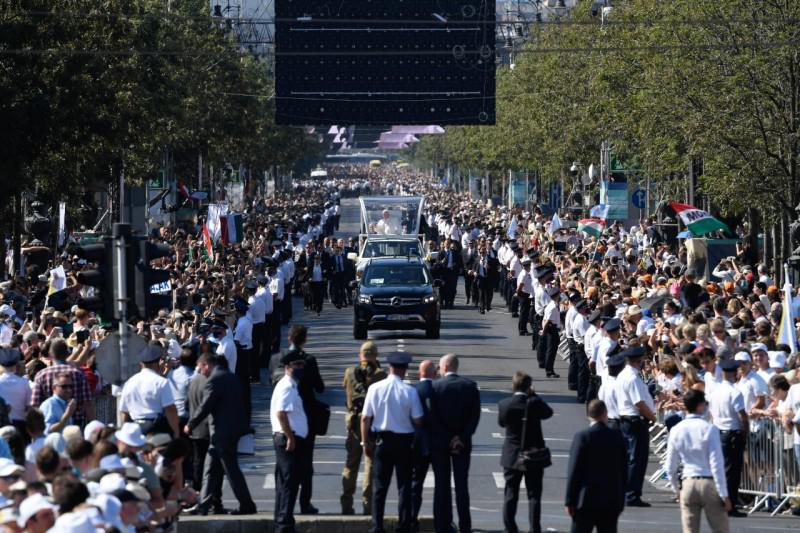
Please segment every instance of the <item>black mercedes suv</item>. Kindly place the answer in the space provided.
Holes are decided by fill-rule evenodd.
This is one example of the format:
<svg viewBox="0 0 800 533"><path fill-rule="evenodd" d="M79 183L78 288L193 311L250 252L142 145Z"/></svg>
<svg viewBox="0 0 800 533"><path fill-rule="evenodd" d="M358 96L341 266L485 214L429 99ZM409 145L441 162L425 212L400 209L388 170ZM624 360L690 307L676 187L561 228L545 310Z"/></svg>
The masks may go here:
<svg viewBox="0 0 800 533"><path fill-rule="evenodd" d="M357 290L354 308L353 334L355 339L366 339L369 329L405 330L424 329L428 338L439 338L440 333L441 317L437 291L440 285L440 280L434 280L427 267L419 258L414 257L372 258L358 281L351 282Z"/></svg>

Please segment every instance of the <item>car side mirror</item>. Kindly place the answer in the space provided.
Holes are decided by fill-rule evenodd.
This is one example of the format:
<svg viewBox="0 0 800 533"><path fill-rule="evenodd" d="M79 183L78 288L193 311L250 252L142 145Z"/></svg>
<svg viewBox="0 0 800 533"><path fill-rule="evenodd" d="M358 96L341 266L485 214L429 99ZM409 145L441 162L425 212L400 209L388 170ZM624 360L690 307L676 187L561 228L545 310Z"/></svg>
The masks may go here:
<svg viewBox="0 0 800 533"><path fill-rule="evenodd" d="M433 282L433 286L437 288L441 288L443 285L443 280L439 279L434 279Z"/></svg>
<svg viewBox="0 0 800 533"><path fill-rule="evenodd" d="M353 252L349 252L346 257L348 260L352 261L356 261L358 256L357 255L357 254Z"/></svg>
<svg viewBox="0 0 800 533"><path fill-rule="evenodd" d="M350 281L349 284L349 288L354 290L357 289L359 284L358 281Z"/></svg>

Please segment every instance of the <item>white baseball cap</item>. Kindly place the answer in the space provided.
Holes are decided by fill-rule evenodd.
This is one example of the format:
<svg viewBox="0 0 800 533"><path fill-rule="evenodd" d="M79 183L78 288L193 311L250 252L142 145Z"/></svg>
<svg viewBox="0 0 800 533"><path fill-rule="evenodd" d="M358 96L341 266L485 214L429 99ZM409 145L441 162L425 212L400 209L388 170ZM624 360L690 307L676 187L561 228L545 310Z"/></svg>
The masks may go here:
<svg viewBox="0 0 800 533"><path fill-rule="evenodd" d="M750 351L753 352L758 351L762 351L766 353L768 352L768 349L766 345L762 343L752 343L750 346Z"/></svg>
<svg viewBox="0 0 800 533"><path fill-rule="evenodd" d="M781 351L768 351L769 361L769 367L775 369L784 369L786 362L786 354Z"/></svg>
<svg viewBox="0 0 800 533"><path fill-rule="evenodd" d="M146 440L142 434L140 425L133 422L126 422L119 430L114 433L117 440L133 447L141 447L145 445Z"/></svg>
<svg viewBox="0 0 800 533"><path fill-rule="evenodd" d="M24 474L25 470L22 466L18 465L10 459L6 458L0 458L0 477L6 477L15 474Z"/></svg>
<svg viewBox="0 0 800 533"><path fill-rule="evenodd" d="M19 509L19 515L16 523L22 528L25 528L28 520L34 516L39 512L43 510L49 509L54 511L58 509L58 506L54 504L46 497L39 493L35 493L21 502Z"/></svg>
<svg viewBox="0 0 800 533"><path fill-rule="evenodd" d="M742 351L735 353L734 359L735 361L750 362L752 361L750 354L746 352Z"/></svg>

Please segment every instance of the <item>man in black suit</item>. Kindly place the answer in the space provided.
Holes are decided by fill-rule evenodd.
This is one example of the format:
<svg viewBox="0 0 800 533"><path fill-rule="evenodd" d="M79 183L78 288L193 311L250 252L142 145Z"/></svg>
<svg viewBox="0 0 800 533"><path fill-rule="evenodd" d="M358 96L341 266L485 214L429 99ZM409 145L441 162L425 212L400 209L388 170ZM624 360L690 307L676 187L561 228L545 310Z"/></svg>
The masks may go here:
<svg viewBox="0 0 800 533"><path fill-rule="evenodd" d="M435 477L434 504L434 525L437 532L452 531L451 472L455 485L456 501L459 519L459 530L463 533L471 531L471 523L468 482L472 437L478 425L480 414L480 396L476 383L457 374L459 363L456 354L447 354L440 359L439 368L441 379L433 383L432 410L432 440L431 461Z"/></svg>
<svg viewBox="0 0 800 533"><path fill-rule="evenodd" d="M607 427L608 415L606 405L601 400L591 400L587 410L593 425L575 434L571 448L568 470L565 504L567 513L572 517L572 533L590 533L595 527L599 533L613 533L617 531L617 520L624 507L628 459L626 442L620 431Z"/></svg>
<svg viewBox="0 0 800 533"><path fill-rule="evenodd" d="M425 478L430 464L431 444L431 404L433 392L433 380L435 376L435 369L433 361L425 359L419 365L419 381L415 386L423 408L423 424L415 427L415 433L413 445L412 484L412 526L414 532L419 530L418 516L420 511Z"/></svg>
<svg viewBox="0 0 800 533"><path fill-rule="evenodd" d="M512 380L513 396L500 401L498 405L498 424L506 430L501 457L501 465L504 470L505 487L504 492L503 517L505 532L510 533L517 533L518 529L515 520L521 482L524 476L529 504L528 515L531 533L540 533L541 502L544 468L531 468L524 472L513 468L522 449L545 448L545 443L540 421L550 418L553 412L549 405L532 390L532 377L522 372L516 372Z"/></svg>
<svg viewBox="0 0 800 533"><path fill-rule="evenodd" d="M290 329L288 335L289 349L286 353L296 351L301 353L305 364L301 379L299 381L298 390L309 425L309 431L303 451L306 455L303 459L306 467L301 476L299 494L300 514L316 514L320 511L311 504L313 473L313 455L315 443L315 435L313 430L316 426L318 416L316 394L323 394L325 386L321 376L316 358L303 350L307 340L307 328L303 325L295 324Z"/></svg>
<svg viewBox="0 0 800 533"><path fill-rule="evenodd" d="M464 284L466 299L466 304L469 305L471 300L474 296L473 285L475 282L475 277L474 273L476 262L478 258L477 244L475 239L470 238L467 248L462 250L462 259L464 267L463 273L464 279ZM478 302L476 297L473 302L473 303L477 308Z"/></svg>
<svg viewBox="0 0 800 533"><path fill-rule="evenodd" d="M224 471L240 507L231 514L254 514L256 509L244 477L238 464L237 453L238 440L248 429L243 402L241 385L238 377L229 371L226 358L203 353L198 360L198 370L208 378L204 391L204 398L198 412L191 417L184 429L186 434L191 435L193 429L197 427L210 415L210 444L204 464L201 500L198 509L198 514L206 514L214 501L221 500L222 484Z"/></svg>
<svg viewBox="0 0 800 533"><path fill-rule="evenodd" d="M444 280L444 286L443 290L445 309L452 309L457 290L457 282L458 276L463 270L464 265L462 255L458 248L459 244L454 239L450 239L447 248L442 251L439 255L439 264Z"/></svg>

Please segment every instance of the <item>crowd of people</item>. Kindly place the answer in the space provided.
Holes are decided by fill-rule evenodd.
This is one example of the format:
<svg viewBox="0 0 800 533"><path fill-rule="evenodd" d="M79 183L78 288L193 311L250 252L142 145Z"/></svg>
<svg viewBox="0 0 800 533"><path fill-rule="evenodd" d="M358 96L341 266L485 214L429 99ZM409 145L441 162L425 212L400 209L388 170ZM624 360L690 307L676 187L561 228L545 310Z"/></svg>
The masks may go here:
<svg viewBox="0 0 800 533"><path fill-rule="evenodd" d="M595 423L574 439L565 505L577 532L610 526L625 506L649 506L641 497L649 455L649 424L656 421L670 428L667 475L680 495L685 531L697 531L700 507L721 532L749 497L738 493L742 471L751 468L749 443L781 431L794 446L787 475L797 477L800 460L800 356L778 338L783 296L765 265L754 264L749 249L725 260L707 276L690 268L685 247L665 239L652 219L628 228L615 221L598 238L577 231L573 224L554 224L539 206L499 206L469 196L410 168L340 165L329 168L328 179L296 181L291 192L251 199L244 217L244 239L208 254L202 235L202 215L192 223L154 228L150 239L170 244L173 253L156 265L170 271L175 306L129 325L148 345L137 357L142 369L117 387L98 372L97 350L114 327L110 320L80 306L94 291L78 282L77 273L92 266L76 256L70 244L56 254L31 253L23 270L0 284L0 401L0 520L8 529L32 531L79 531L96 527L169 529L181 513L222 514L222 481L226 475L243 514L257 511L237 461L238 438L251 432L251 385L272 376L270 416L276 455L275 530L293 531L296 499L303 513L318 513L312 502L314 436L325 433L327 406L315 397L325 389L316 360L304 351L307 330L292 320L302 298L308 312L320 314L326 302L339 309L352 304L355 266L346 256L359 250L359 237L333 238L339 226L341 197L365 194L405 194L425 197L422 259L443 283L438 295L444 310L454 308L459 293L478 315L507 309L519 334L531 339L531 356L549 379L561 379L555 368L559 353L569 359L566 381ZM417 529L424 478L430 466L436 478L433 503L435 531L449 531L453 522L450 479L454 480L459 531L470 531L468 477L471 440L481 412L476 383L458 375L458 356L419 363L417 385L410 387L409 355L390 353L381 368L375 343L366 342L343 378L347 409L341 512L353 515L358 466L365 461L361 511L373 517L373 531L382 531L386 497L392 471L398 478L400 529ZM531 388L532 376L521 371L511 379L513 395L499 405L499 424L507 431L501 460L506 482L503 518L506 531L514 531L520 483L526 481L531 531L539 531L547 444L540 425L553 411ZM53 292L49 270L63 266L68 288ZM106 398L115 398L120 414L101 412Z"/></svg>

